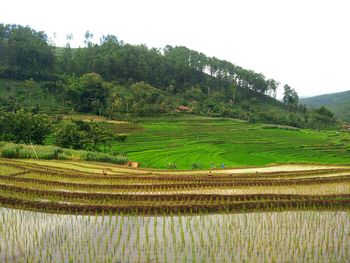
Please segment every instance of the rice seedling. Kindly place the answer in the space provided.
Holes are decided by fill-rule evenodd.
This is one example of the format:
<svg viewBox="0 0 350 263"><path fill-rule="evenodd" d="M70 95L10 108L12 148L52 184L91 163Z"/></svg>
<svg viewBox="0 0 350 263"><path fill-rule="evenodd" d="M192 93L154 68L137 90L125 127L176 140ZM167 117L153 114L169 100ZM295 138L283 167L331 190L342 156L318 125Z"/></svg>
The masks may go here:
<svg viewBox="0 0 350 263"><path fill-rule="evenodd" d="M24 161L0 159L0 262L212 262L263 262L267 261L284 262L348 262L350 257L348 246L350 239L350 166L300 166L293 172L289 165L286 171L281 167L257 168L258 174L253 169L225 170L212 177L201 171L164 171L133 169L115 165L104 165L95 163L30 160Z"/></svg>

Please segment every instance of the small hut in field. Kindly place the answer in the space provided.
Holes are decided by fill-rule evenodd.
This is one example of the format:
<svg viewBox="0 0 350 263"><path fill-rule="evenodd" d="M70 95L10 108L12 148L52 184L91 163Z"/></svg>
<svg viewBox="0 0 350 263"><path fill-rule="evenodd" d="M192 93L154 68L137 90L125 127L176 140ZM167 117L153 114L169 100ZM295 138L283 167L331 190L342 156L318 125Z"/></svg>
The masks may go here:
<svg viewBox="0 0 350 263"><path fill-rule="evenodd" d="M175 111L178 112L189 112L190 110L190 108L186 106L182 105L180 106L178 106Z"/></svg>
<svg viewBox="0 0 350 263"><path fill-rule="evenodd" d="M134 168L138 168L139 167L139 163L137 162L135 162L129 161L127 164L128 167Z"/></svg>
<svg viewBox="0 0 350 263"><path fill-rule="evenodd" d="M343 126L343 130L348 131L350 131L350 124L348 123Z"/></svg>

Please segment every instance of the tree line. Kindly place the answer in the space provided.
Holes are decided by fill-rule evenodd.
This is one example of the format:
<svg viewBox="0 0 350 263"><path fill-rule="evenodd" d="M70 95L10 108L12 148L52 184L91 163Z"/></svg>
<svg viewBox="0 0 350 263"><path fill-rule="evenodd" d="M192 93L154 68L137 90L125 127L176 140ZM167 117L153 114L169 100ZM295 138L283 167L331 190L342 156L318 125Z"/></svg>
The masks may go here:
<svg viewBox="0 0 350 263"><path fill-rule="evenodd" d="M144 45L134 45L126 44L115 36L111 35L103 36L98 44L92 44L91 39L92 33L86 32L86 47L73 49L68 42L64 48L56 48L49 44L47 35L43 31L38 32L27 26L0 24L0 36L2 40L0 47L0 73L2 77L21 79L54 79L58 74L75 75L79 76L86 73L94 72L100 74L105 80L110 81L116 80L122 83L144 81L160 89L172 89L175 93L183 91L197 84L206 88L202 91L209 94L214 90L224 88L228 85L235 84L262 93L275 92L279 83L272 79L268 79L262 74L235 65L227 61L218 59L214 57L208 57L202 53L180 46L173 47L169 45L162 49L148 48Z"/></svg>

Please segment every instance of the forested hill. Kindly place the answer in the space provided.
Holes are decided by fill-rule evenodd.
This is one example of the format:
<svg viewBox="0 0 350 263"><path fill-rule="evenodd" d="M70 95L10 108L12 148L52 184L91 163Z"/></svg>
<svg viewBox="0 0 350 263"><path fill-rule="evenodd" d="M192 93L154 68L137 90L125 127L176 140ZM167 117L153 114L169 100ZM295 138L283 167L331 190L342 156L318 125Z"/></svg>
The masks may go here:
<svg viewBox="0 0 350 263"><path fill-rule="evenodd" d="M88 32L86 36L86 48L71 49L69 44L58 52L58 57L54 56L54 47L48 44L46 35L42 32L37 32L27 27L2 25L2 39L6 39L2 44L2 76L10 78L23 79L33 78L38 79L52 79L57 74L74 74L79 75L92 72L100 74L104 79L109 81L116 80L122 82L132 81L130 82L145 81L154 86L162 89L173 86L175 92L179 92L194 85L202 85L207 87L206 92L210 93L231 83L263 93L277 89L277 82L272 79L267 79L262 74L247 70L226 61L208 57L202 53L191 50L185 47L177 47L167 46L162 49L149 49L144 45L133 46L120 41L115 36L109 35L102 38L100 44L94 44L90 42L91 36Z"/></svg>
<svg viewBox="0 0 350 263"><path fill-rule="evenodd" d="M103 36L99 44L91 43L92 33L86 32L85 38L85 47L74 49L70 47L69 40L64 48L58 48L51 45L45 33L36 31L30 27L0 24L0 78L8 80L17 80L13 87L23 87L22 93L26 93L29 98L32 90L40 90L42 94L47 93L55 97L56 105L61 106L57 111L64 110L68 106L75 111L88 112L112 117L135 116L148 116L173 112L181 105L187 106L190 112L200 115L238 118L256 122L277 123L301 127L314 127L324 116L318 116L324 112L310 111L299 105L297 93L286 84L284 103L275 100L274 95L279 84L276 80L266 77L262 74L241 67L227 61L214 58L182 46L167 46L161 49L149 48L144 45L133 45L127 44L112 35ZM3 109L8 110L24 106L35 107L40 110L41 105L37 105L35 99L19 101L16 92L21 88L12 88L8 81L2 82L0 101ZM333 126L336 121L327 114L327 126ZM17 103L8 103L13 100Z"/></svg>
<svg viewBox="0 0 350 263"><path fill-rule="evenodd" d="M334 93L332 94L328 94L312 97L301 99L302 103L316 107L325 106L332 110L338 117L348 122L350 122L350 91L346 91L344 92Z"/></svg>

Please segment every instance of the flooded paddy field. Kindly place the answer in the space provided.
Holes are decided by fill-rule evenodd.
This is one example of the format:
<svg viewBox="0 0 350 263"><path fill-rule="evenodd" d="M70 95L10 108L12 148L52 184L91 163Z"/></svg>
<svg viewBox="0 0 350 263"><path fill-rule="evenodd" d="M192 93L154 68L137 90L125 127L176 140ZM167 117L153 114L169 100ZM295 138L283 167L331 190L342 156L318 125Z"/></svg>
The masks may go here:
<svg viewBox="0 0 350 263"><path fill-rule="evenodd" d="M0 262L349 262L350 256L350 211L293 211L250 213L212 214L182 215L168 215L152 216L113 214L93 215L70 215L34 212L14 209L0 208Z"/></svg>

